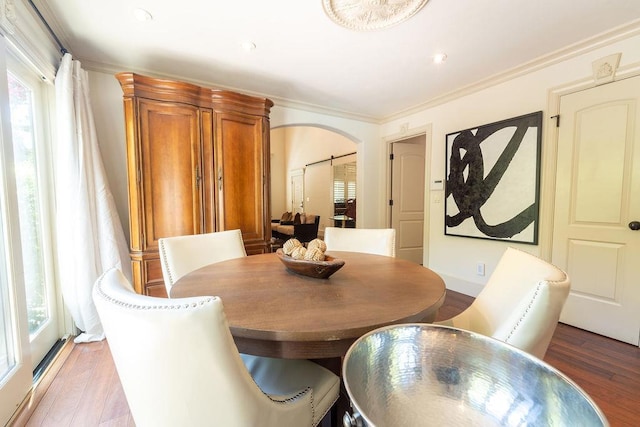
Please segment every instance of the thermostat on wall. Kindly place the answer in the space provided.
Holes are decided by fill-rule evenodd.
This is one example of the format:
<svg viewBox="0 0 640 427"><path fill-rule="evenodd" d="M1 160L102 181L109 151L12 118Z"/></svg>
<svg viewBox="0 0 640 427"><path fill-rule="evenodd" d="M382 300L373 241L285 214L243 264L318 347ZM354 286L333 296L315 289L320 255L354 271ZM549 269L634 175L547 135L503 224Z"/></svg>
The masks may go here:
<svg viewBox="0 0 640 427"><path fill-rule="evenodd" d="M444 188L444 180L440 179L436 179L438 180L433 180L431 183L431 190L443 190Z"/></svg>

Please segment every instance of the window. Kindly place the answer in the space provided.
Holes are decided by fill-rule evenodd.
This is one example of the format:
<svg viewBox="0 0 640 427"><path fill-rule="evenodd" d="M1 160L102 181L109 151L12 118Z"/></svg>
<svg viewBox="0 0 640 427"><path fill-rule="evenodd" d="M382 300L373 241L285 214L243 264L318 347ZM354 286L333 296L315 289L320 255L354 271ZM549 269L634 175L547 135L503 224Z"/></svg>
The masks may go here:
<svg viewBox="0 0 640 427"><path fill-rule="evenodd" d="M0 413L0 424L5 424L33 383L33 370L62 335L54 284L53 265L51 200L52 196L51 158L46 136L48 113L47 95L53 90L29 64L24 63L0 37L0 155L0 309L0 399L3 403Z"/></svg>
<svg viewBox="0 0 640 427"><path fill-rule="evenodd" d="M8 80L13 146L15 179L18 207L24 281L26 296L29 334L33 336L50 318L49 300L45 280L43 244L43 234L39 185L36 146L35 117L35 106L33 90L9 71Z"/></svg>
<svg viewBox="0 0 640 427"><path fill-rule="evenodd" d="M349 200L352 200L356 198L356 162L352 162L333 166L333 195L334 203L345 203Z"/></svg>

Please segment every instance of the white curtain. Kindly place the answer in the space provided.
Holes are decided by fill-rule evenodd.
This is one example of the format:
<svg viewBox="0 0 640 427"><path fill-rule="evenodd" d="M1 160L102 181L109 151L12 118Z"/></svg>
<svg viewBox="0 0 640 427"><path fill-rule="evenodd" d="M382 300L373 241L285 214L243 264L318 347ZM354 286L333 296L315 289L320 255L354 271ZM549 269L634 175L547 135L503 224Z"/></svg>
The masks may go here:
<svg viewBox="0 0 640 427"><path fill-rule="evenodd" d="M128 257L128 248L123 231L107 181L100 153L89 96L88 76L79 63L67 52L63 57L55 79L57 137L55 159L55 174L58 262L58 268L64 302L81 334L76 338L76 342L98 341L104 339L104 333L92 299L92 288L98 277L110 267L117 266L130 280L131 269Z"/></svg>

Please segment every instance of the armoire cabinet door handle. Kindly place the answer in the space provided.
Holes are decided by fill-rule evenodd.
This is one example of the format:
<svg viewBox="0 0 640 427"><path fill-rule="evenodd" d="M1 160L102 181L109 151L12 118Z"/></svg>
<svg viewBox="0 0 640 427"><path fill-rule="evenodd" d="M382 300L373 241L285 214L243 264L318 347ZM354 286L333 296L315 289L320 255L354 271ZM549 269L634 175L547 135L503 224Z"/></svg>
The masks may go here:
<svg viewBox="0 0 640 427"><path fill-rule="evenodd" d="M222 170L220 166L218 169L218 183L219 191L222 191L222 180L223 182Z"/></svg>

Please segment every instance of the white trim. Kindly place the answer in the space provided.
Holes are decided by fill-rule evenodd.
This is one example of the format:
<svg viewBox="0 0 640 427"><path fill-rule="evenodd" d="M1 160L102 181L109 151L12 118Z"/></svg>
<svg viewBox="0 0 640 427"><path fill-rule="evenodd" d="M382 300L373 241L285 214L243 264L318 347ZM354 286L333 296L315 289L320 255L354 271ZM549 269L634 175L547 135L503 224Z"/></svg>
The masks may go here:
<svg viewBox="0 0 640 427"><path fill-rule="evenodd" d="M484 285L477 283L470 282L460 278L453 276L445 275L447 274L438 273L446 284L446 288L453 291L459 292L468 296L477 297L484 287Z"/></svg>
<svg viewBox="0 0 640 427"><path fill-rule="evenodd" d="M385 172L386 180L383 186L386 190L384 221L385 226L391 226L391 208L388 204L388 200L390 200L392 191L391 184L391 167L390 156L393 143L399 142L416 137L421 135L425 135L425 150L424 179L423 188L425 193L424 197L423 216L423 266L429 266L430 219L431 201L431 192L429 183L431 179L431 157L433 130L431 122L426 125L410 129L408 124L401 124L399 133L382 137L386 151L385 160Z"/></svg>
<svg viewBox="0 0 640 427"><path fill-rule="evenodd" d="M11 130L8 87L6 70L7 66L6 58L7 46L5 37L0 37L0 98L2 102L0 109L0 142L0 208L3 213L0 224L3 230L4 241L0 243L4 245L7 253L0 253L0 263L5 264L6 268L9 304L11 305L11 315L14 330L11 337L13 341L16 363L12 370L0 381L0 401L3 402L0 408L0 424L6 424L31 388L32 380L32 364L27 321L27 312L20 237L18 222L18 210L14 174L8 172L14 168L6 167L11 164L13 157L13 148Z"/></svg>
<svg viewBox="0 0 640 427"><path fill-rule="evenodd" d="M14 51L10 50L7 63L7 69L21 82L33 91L34 120L33 129L35 140L34 151L36 155L35 162L37 173L37 192L39 215L39 231L41 242L42 267L47 291L46 299L48 303L49 319L46 325L41 328L35 336L30 336L34 368L45 356L51 347L63 333L60 316L64 316L64 306L59 299L58 284L54 266L56 254L54 240L54 194L52 137L50 131L52 97L54 95L52 86L42 81L38 73L33 71L29 65L24 63L23 56L15 55Z"/></svg>
<svg viewBox="0 0 640 427"><path fill-rule="evenodd" d="M15 7L16 20L15 31L11 34L4 34L7 40L24 58L28 64L36 70L44 81L53 82L61 56L57 44L53 39L40 20L31 6L23 0L15 0Z"/></svg>
<svg viewBox="0 0 640 427"><path fill-rule="evenodd" d="M594 37L578 42L505 71L462 87L418 105L398 112L390 116L384 117L380 122L389 122L454 100L496 85L531 73L550 66L579 56L614 43L640 34L640 18L625 25L618 27Z"/></svg>
<svg viewBox="0 0 640 427"><path fill-rule="evenodd" d="M540 209L539 222L541 226L539 232L539 242L540 258L550 261L552 252L555 204L556 173L557 161L558 128L553 120L545 122L546 131L545 133L543 151L540 194L547 195L540 200ZM561 97L570 94L593 88L597 85L591 74L582 79L571 82L549 89L547 105L547 119L559 114ZM614 82L640 75L640 62L622 67L617 70Z"/></svg>

